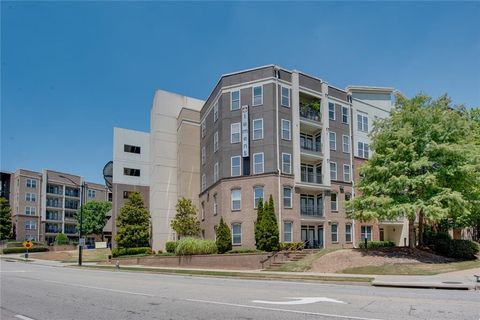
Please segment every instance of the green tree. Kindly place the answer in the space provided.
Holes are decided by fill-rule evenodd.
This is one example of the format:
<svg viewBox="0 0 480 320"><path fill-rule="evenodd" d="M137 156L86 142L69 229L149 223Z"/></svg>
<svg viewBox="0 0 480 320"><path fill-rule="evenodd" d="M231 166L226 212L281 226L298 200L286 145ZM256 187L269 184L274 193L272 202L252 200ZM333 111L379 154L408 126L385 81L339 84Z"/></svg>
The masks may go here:
<svg viewBox="0 0 480 320"><path fill-rule="evenodd" d="M224 253L228 251L232 250L232 240L231 231L227 224L224 222L223 217L221 217L220 222L217 228L216 233L216 243L218 250L219 253Z"/></svg>
<svg viewBox="0 0 480 320"><path fill-rule="evenodd" d="M479 170L479 148L474 142L474 136L471 132L472 124L463 108L452 107L449 99L445 95L434 101L423 95L418 95L409 100L398 96L396 107L392 111L390 117L376 122L372 134L371 148L374 152L370 160L363 165L360 171L361 178L358 186L361 195L348 203L347 207L354 210L349 212L349 217L365 221L372 220L389 220L406 217L409 221L409 242L411 247L415 247L415 237L414 224L417 217L419 222L419 234L423 235L423 227L425 221L434 223L444 219L464 224L470 215L473 201L478 198ZM418 243L422 244L423 236L421 236Z"/></svg>
<svg viewBox="0 0 480 320"><path fill-rule="evenodd" d="M256 245L257 249L266 251L270 252L279 250L279 234L277 220L274 208L274 203L272 195L270 195L268 203L266 201L263 207L263 211L259 217L257 212L256 235Z"/></svg>
<svg viewBox="0 0 480 320"><path fill-rule="evenodd" d="M93 234L98 235L103 235L103 229L108 219L107 212L111 210L112 206L111 202L105 201L91 201L83 205L83 213L82 234L87 235ZM76 213L75 217L77 221L77 229L80 230L80 215L81 209L78 209Z"/></svg>
<svg viewBox="0 0 480 320"><path fill-rule="evenodd" d="M55 244L60 245L67 245L71 242L70 241L68 237L68 236L63 233L58 233L55 238Z"/></svg>
<svg viewBox="0 0 480 320"><path fill-rule="evenodd" d="M171 227L177 234L179 238L184 237L198 237L201 231L200 224L197 217L197 211L192 201L192 200L181 197L178 201L176 205L176 210L177 212L174 218L171 222Z"/></svg>
<svg viewBox="0 0 480 320"><path fill-rule="evenodd" d="M116 221L117 231L115 238L115 240L120 248L150 247L150 213L145 207L142 197L139 193L135 192L130 194L127 201L121 209Z"/></svg>
<svg viewBox="0 0 480 320"><path fill-rule="evenodd" d="M256 244L260 243L260 240L263 234L262 230L263 226L261 222L263 218L264 209L263 198L260 198L257 205L257 218L254 226L254 230L255 240Z"/></svg>
<svg viewBox="0 0 480 320"><path fill-rule="evenodd" d="M1 197L0 198L0 240L2 240L9 239L12 233L12 229L11 210L10 205L9 207L8 202L5 198Z"/></svg>

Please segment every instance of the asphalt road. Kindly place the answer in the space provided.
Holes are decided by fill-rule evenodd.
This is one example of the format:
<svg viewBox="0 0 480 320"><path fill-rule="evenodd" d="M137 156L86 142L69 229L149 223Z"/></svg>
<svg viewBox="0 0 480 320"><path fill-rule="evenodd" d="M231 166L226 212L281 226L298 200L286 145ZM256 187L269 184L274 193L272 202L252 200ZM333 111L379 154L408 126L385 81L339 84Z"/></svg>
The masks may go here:
<svg viewBox="0 0 480 320"><path fill-rule="evenodd" d="M253 319L351 319L362 320L385 319L480 319L480 291L447 291L443 290L378 288L362 285L340 285L294 282L246 280L181 276L94 270L36 265L19 262L1 261L0 319L29 320L81 319L92 320L109 319Z"/></svg>

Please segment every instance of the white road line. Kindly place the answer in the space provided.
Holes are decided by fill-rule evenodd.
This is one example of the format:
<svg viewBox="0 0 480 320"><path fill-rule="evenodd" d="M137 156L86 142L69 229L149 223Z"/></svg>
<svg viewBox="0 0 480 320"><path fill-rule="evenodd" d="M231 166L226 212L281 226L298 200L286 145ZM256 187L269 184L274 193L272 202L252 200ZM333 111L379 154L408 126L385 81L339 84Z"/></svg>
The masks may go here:
<svg viewBox="0 0 480 320"><path fill-rule="evenodd" d="M344 319L363 320L382 320L382 319L351 316L348 316L331 314L312 312L297 310L293 310L278 308L274 308L255 306L227 303L212 301L192 299L186 299L186 301L195 302L214 304L228 306L245 308L265 310L273 311L286 312L307 315L321 316L328 317Z"/></svg>
<svg viewBox="0 0 480 320"><path fill-rule="evenodd" d="M8 271L2 270L4 271L0 271L0 273L24 273L27 271L23 270L6 270Z"/></svg>
<svg viewBox="0 0 480 320"><path fill-rule="evenodd" d="M310 304L320 302L329 302L333 303L346 304L346 302L338 300L325 297L289 297L286 299L296 299L292 301L274 301L256 300L252 300L253 303L271 304L278 305L295 305Z"/></svg>
<svg viewBox="0 0 480 320"><path fill-rule="evenodd" d="M16 318L24 320L34 320L34 319L21 315L18 314L14 316L16 317Z"/></svg>
<svg viewBox="0 0 480 320"><path fill-rule="evenodd" d="M134 292L121 290L112 289L99 287L89 286L77 284L68 283L64 282L49 280L43 280L41 281L52 283L61 284L63 285L76 287L87 288L91 289L108 291L113 292L127 294L143 296L154 297L154 295L150 294Z"/></svg>

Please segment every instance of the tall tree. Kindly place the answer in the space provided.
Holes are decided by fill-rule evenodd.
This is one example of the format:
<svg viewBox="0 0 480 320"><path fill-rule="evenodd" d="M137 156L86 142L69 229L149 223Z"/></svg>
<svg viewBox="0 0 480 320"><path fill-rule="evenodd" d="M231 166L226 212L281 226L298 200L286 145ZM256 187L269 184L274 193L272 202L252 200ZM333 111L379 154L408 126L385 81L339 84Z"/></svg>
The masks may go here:
<svg viewBox="0 0 480 320"><path fill-rule="evenodd" d="M83 205L82 222L82 234L88 235L92 234L99 235L103 235L103 229L108 219L107 212L111 210L112 206L111 202L105 201L91 201ZM80 213L82 208L77 210L75 217L77 221L77 229L80 230Z"/></svg>
<svg viewBox="0 0 480 320"><path fill-rule="evenodd" d="M272 195L270 195L268 203L264 203L263 212L260 217L260 219L257 218L258 229L256 236L256 245L257 249L271 252L272 251L279 251L279 234L277 220L274 208L274 203Z"/></svg>
<svg viewBox="0 0 480 320"><path fill-rule="evenodd" d="M134 192L129 195L128 199L124 205L120 210L120 213L116 220L117 232L115 239L119 247L124 248L146 247L150 246L150 212L145 208L142 196L138 193Z"/></svg>
<svg viewBox="0 0 480 320"><path fill-rule="evenodd" d="M186 236L198 237L201 231L200 224L197 217L197 211L191 199L181 197L178 201L176 205L176 210L177 212L174 218L171 222L171 228L176 232L179 237L188 237Z"/></svg>
<svg viewBox="0 0 480 320"><path fill-rule="evenodd" d="M264 209L263 198L260 198L257 205L257 218L255 222L254 229L255 240L256 244L260 243L260 239L262 235L262 230L263 226L262 221Z"/></svg>
<svg viewBox="0 0 480 320"><path fill-rule="evenodd" d="M220 222L217 228L216 233L216 243L218 250L219 253L224 253L231 250L232 248L232 240L231 231L227 224L224 222L223 217L221 217Z"/></svg>
<svg viewBox="0 0 480 320"><path fill-rule="evenodd" d="M9 239L12 233L12 229L11 210L10 206L8 206L8 202L5 198L1 197L0 198L0 240L2 240Z"/></svg>
<svg viewBox="0 0 480 320"><path fill-rule="evenodd" d="M389 220L406 217L409 221L409 243L411 247L415 246L414 222L418 216L420 234L422 234L424 220L434 222L444 219L460 221L471 215L471 198L475 198L474 191L479 182L479 148L474 143L474 138L470 130L472 123L461 108L452 107L449 99L445 96L433 101L428 96L418 95L409 100L398 96L397 104L389 117L376 122L372 134L371 148L374 152L371 158L361 168L361 178L358 185L361 195L350 202L347 207L355 209L348 214L353 218L363 220ZM420 236L420 245L424 237Z"/></svg>

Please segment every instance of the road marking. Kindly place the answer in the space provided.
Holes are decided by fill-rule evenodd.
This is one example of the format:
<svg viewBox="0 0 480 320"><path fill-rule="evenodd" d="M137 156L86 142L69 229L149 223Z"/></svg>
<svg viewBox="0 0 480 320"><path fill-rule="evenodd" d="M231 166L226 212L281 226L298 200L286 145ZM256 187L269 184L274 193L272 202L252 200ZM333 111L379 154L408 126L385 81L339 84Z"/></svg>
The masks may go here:
<svg viewBox="0 0 480 320"><path fill-rule="evenodd" d="M61 284L63 285L76 287L87 288L91 289L108 291L113 292L126 294L137 295L143 296L154 297L154 295L150 294L134 292L121 290L112 289L99 287L82 285L78 284L73 284L64 282L49 280L43 280L41 281L52 283Z"/></svg>
<svg viewBox="0 0 480 320"><path fill-rule="evenodd" d="M272 311L287 312L306 315L310 315L328 317L344 319L363 320L382 320L382 319L351 316L338 315L332 314L320 313L312 312L297 310L292 310L279 308L275 308L256 306L245 305L219 302L203 300L191 299L186 299L186 301L195 302L214 304L228 306L246 308L254 309L267 310Z"/></svg>
<svg viewBox="0 0 480 320"><path fill-rule="evenodd" d="M34 319L21 315L17 314L16 316L15 314L15 317L23 320L34 320Z"/></svg>
<svg viewBox="0 0 480 320"><path fill-rule="evenodd" d="M27 271L23 270L11 270L7 271L3 270L5 271L0 271L0 273L23 273Z"/></svg>
<svg viewBox="0 0 480 320"><path fill-rule="evenodd" d="M338 300L325 297L306 297L302 298L298 297L289 297L285 299L295 299L292 301L274 301L256 300L252 300L252 302L257 303L267 304L282 305L298 305L315 303L320 302L330 302L335 303L346 304L346 302Z"/></svg>

